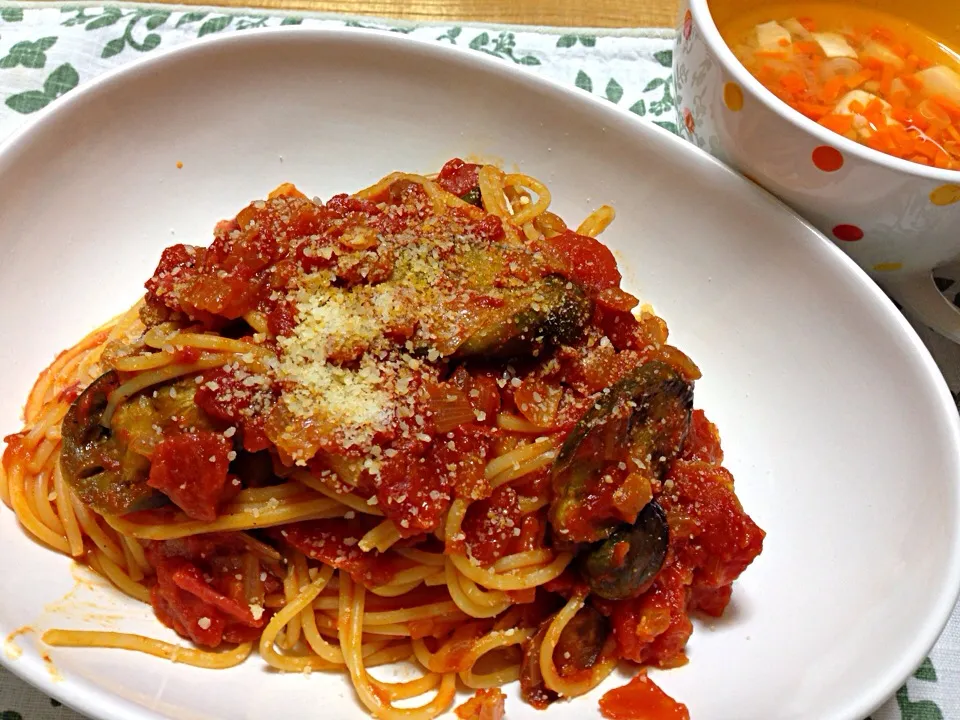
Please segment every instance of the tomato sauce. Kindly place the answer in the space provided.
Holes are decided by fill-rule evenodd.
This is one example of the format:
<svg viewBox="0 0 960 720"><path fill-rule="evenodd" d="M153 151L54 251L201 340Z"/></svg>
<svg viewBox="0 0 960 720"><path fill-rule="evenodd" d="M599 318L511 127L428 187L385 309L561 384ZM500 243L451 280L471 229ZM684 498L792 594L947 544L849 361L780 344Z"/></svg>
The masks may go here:
<svg viewBox="0 0 960 720"><path fill-rule="evenodd" d="M348 520L340 518L308 521L284 525L282 530L271 530L273 537L296 548L309 557L350 573L356 581L368 586L379 586L387 583L404 564L401 558L391 553L382 554L374 550L364 552L357 546L363 535L378 523L370 516L363 516Z"/></svg>
<svg viewBox="0 0 960 720"><path fill-rule="evenodd" d="M261 594L255 598L247 598L243 592L245 570L242 559L246 546L238 534L216 533L162 542L151 542L146 549L146 557L156 575L151 590L151 602L158 618L165 624L202 647L215 648L224 642L235 643L255 640L271 616L260 604L263 594L280 590L281 582L274 574L256 565L256 580Z"/></svg>
<svg viewBox="0 0 960 720"><path fill-rule="evenodd" d="M474 696L464 704L455 709L456 716L461 720L502 720L506 717L504 708L505 696L503 692L496 688L477 690Z"/></svg>
<svg viewBox="0 0 960 720"><path fill-rule="evenodd" d="M214 368L203 373L195 394L194 399L198 407L211 416L219 420L230 423L236 428L243 448L249 452L255 452L267 449L272 446L266 432L264 413L248 411L257 399L251 388L244 386L243 381L236 373L223 368ZM277 390L273 387L266 389L271 401L275 400Z"/></svg>
<svg viewBox="0 0 960 720"><path fill-rule="evenodd" d="M569 276L598 293L604 290L618 286L622 278L612 252L598 240L568 230L563 233L548 239L547 242L567 264Z"/></svg>
<svg viewBox="0 0 960 720"><path fill-rule="evenodd" d="M647 675L646 671L641 671L625 686L608 691L600 700L601 714L609 720L690 720L690 715L685 705L677 702L664 693Z"/></svg>
<svg viewBox="0 0 960 720"><path fill-rule="evenodd" d="M217 509L227 490L227 480L231 443L222 434L201 430L191 433L178 433L164 437L154 450L148 483L152 487L160 490L173 500L192 519L210 523L217 518Z"/></svg>
<svg viewBox="0 0 960 720"><path fill-rule="evenodd" d="M522 533L522 519L517 492L509 485L502 485L492 492L489 498L472 503L468 509L462 525L462 529L467 552L482 565L490 565L497 559L509 553L520 544L520 537Z"/></svg>
<svg viewBox="0 0 960 720"><path fill-rule="evenodd" d="M465 163L459 159L453 159L444 165L437 179L439 185L452 194L462 197L478 187L478 165L470 163Z"/></svg>

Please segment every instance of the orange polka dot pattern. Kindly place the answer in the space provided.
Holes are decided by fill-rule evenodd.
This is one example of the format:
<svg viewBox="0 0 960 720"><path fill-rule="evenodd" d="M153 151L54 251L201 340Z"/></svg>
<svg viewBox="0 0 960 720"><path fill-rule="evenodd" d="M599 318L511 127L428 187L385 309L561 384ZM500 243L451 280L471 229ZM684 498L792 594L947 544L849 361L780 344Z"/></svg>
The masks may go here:
<svg viewBox="0 0 960 720"><path fill-rule="evenodd" d="M731 111L736 112L740 111L743 106L743 94L739 85L734 82L728 82L724 85L723 92L723 100L725 104Z"/></svg>
<svg viewBox="0 0 960 720"><path fill-rule="evenodd" d="M945 184L934 189L929 196L931 203L938 206L946 206L960 201L960 185L952 184Z"/></svg>

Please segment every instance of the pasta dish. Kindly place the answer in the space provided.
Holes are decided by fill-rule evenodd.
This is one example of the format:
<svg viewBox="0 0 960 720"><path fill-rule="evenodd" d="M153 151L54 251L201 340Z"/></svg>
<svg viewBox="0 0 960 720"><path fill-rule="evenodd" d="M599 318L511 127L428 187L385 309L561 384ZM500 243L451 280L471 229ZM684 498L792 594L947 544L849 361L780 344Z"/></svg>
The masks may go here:
<svg viewBox="0 0 960 720"><path fill-rule="evenodd" d="M693 404L697 365L668 341L667 325L624 289L613 253L596 238L614 217L604 205L573 229L550 210L550 191L534 177L453 159L432 177L398 172L355 194L310 199L288 183L217 224L211 245L167 247L138 304L64 352L41 374L25 405L23 430L6 438L0 494L29 535L93 568L125 593L152 606L158 619L188 642L182 645L120 632L54 629L42 635L49 645L124 648L206 668L234 667L256 650L268 665L288 672L346 672L361 703L378 718L428 719L451 708L458 685L479 692L457 711L462 717L495 718L503 714L502 685L519 679L523 699L539 707L592 690L622 661L663 668L683 665L693 612L719 616L730 600L732 583L761 551L764 533L740 507L714 425ZM387 682L371 667L411 661L422 671L413 681ZM619 716L611 699L603 712Z"/></svg>

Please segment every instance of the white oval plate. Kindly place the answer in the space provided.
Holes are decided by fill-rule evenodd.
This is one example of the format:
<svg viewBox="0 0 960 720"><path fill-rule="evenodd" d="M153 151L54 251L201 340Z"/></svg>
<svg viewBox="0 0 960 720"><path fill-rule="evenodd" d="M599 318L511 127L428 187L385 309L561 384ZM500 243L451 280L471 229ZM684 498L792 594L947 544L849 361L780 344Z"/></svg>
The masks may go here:
<svg viewBox="0 0 960 720"><path fill-rule="evenodd" d="M675 340L704 370L696 401L719 426L743 504L768 533L763 554L736 584L733 601L723 620L699 624L689 644L689 665L654 676L670 694L689 705L694 720L859 720L885 699L923 658L947 620L960 586L960 448L957 410L929 354L895 308L841 252L767 195L691 146L602 101L536 78L504 62L384 34L296 30L231 35L151 58L73 92L0 150L0 302L0 430L18 430L20 408L32 381L53 355L138 298L164 246L177 242L209 243L214 224L286 180L322 197L359 188L395 169L430 172L451 156L477 154L518 166L549 184L559 213L575 223L604 201L615 206L619 217L603 237L619 254L628 285L668 320ZM81 712L103 718L339 718L364 716L344 675L277 675L255 658L230 671L199 670L120 650L51 649L52 666L42 660L35 634L16 639L24 653L17 661L2 657L12 670ZM173 640L145 608L102 585L86 587L70 561L28 540L5 507L0 518L0 634L26 625L125 628ZM597 693L549 708L546 718L598 717ZM511 686L507 713L511 719L545 717L522 703Z"/></svg>

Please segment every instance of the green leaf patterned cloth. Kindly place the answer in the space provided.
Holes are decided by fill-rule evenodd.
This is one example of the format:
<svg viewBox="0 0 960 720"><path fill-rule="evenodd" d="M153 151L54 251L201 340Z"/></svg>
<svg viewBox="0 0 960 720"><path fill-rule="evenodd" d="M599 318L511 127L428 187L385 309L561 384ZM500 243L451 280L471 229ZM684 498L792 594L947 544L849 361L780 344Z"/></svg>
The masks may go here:
<svg viewBox="0 0 960 720"><path fill-rule="evenodd" d="M30 116L96 75L136 59L153 50L178 46L208 35L284 25L374 28L485 53L595 94L669 130L677 132L671 77L673 31L659 30L626 30L598 31L551 28L417 24L309 14L262 13L209 7L40 3L0 4L0 140L30 120ZM956 612L939 643L902 689L872 716L872 720L960 720L960 616ZM0 669L0 720L78 720L81 716L29 687L4 669ZM954 394L960 399L960 349L923 328L917 328L937 358ZM937 279L946 292L955 282L947 276Z"/></svg>

